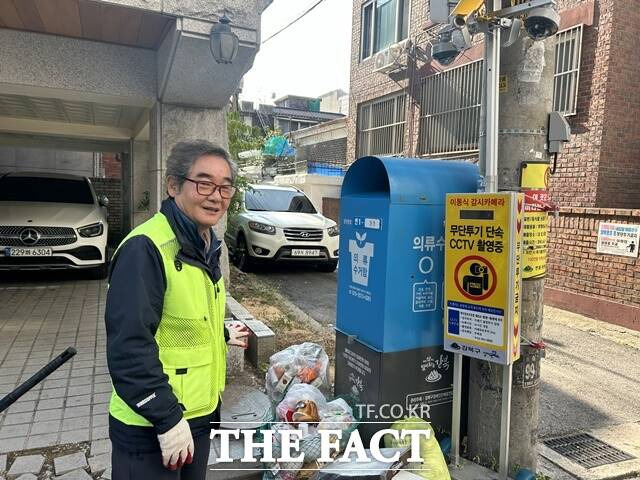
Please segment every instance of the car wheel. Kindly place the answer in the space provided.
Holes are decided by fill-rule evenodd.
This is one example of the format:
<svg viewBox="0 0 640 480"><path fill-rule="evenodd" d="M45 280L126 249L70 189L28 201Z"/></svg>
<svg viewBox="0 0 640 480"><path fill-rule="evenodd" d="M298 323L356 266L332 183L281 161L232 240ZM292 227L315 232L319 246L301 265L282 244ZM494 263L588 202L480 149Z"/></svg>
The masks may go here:
<svg viewBox="0 0 640 480"><path fill-rule="evenodd" d="M328 273L333 272L336 270L338 263L337 261L328 261L330 262L323 263L318 265L317 268L319 271Z"/></svg>
<svg viewBox="0 0 640 480"><path fill-rule="evenodd" d="M98 267L93 268L91 271L91 278L97 280L101 280L107 278L108 274L108 263L104 262L106 263L104 263Z"/></svg>
<svg viewBox="0 0 640 480"><path fill-rule="evenodd" d="M250 272L253 268L254 262L249 253L246 241L243 235L240 235L236 243L236 247L234 253L234 265L239 269L244 272Z"/></svg>

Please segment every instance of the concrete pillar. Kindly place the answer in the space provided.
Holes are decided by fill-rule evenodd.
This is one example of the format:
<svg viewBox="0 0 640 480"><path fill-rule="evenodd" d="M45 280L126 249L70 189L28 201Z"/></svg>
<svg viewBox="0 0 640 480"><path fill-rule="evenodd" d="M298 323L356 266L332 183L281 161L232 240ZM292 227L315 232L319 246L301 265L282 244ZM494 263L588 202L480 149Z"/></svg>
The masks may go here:
<svg viewBox="0 0 640 480"><path fill-rule="evenodd" d="M162 201L166 196L166 187L164 181L164 174L166 166L166 160L173 145L182 140L191 139L202 139L207 140L224 148L228 149L228 140L226 120L226 113L223 109L188 107L168 104L156 103L151 111L150 124L150 145L151 159L149 168L150 188L150 203L153 212L157 211ZM223 241L223 251L221 257L221 264L226 283L229 284L229 270L227 248ZM223 240L227 220L226 214L214 229L218 239Z"/></svg>
<svg viewBox="0 0 640 480"><path fill-rule="evenodd" d="M132 200L131 204L132 214L132 228L139 225L150 218L156 210L152 207L150 199L151 183L152 185L150 173L152 168L150 156L150 147L148 141L133 141L131 150L132 160Z"/></svg>
<svg viewBox="0 0 640 480"><path fill-rule="evenodd" d="M510 47L502 48L500 71L505 88L500 94L498 184L499 191L520 191L520 170L522 162L549 161L547 149L547 135L548 115L552 108L554 65L554 39L550 38L535 43L522 31L520 39ZM518 467L536 470L539 415L539 385L540 359L539 352L527 344L521 344L521 359L513 364L514 383L512 389L509 453L509 474L513 474ZM480 458L481 463L488 465L495 464L499 458L502 368L496 364L472 359L470 371L468 431L468 458ZM542 338L544 278L525 279L522 284L521 323L521 338L538 343ZM527 368L534 369L536 380L530 385L525 386L517 381L524 378L525 358L528 358Z"/></svg>

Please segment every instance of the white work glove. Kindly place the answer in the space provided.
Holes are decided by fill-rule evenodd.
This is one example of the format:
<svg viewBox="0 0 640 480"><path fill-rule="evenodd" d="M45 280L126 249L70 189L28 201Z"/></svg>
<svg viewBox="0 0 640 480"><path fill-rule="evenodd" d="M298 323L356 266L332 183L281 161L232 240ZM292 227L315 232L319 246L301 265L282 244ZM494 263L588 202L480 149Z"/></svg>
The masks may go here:
<svg viewBox="0 0 640 480"><path fill-rule="evenodd" d="M159 434L158 437L162 455L163 465L171 470L175 470L186 463L191 463L193 459L194 449L194 443L188 422L183 418L172 428L163 434Z"/></svg>
<svg viewBox="0 0 640 480"><path fill-rule="evenodd" d="M247 327L243 324L239 322L235 322L227 324L227 329L229 333L229 339L227 344L231 346L239 346L246 349L248 345L248 339L249 331Z"/></svg>

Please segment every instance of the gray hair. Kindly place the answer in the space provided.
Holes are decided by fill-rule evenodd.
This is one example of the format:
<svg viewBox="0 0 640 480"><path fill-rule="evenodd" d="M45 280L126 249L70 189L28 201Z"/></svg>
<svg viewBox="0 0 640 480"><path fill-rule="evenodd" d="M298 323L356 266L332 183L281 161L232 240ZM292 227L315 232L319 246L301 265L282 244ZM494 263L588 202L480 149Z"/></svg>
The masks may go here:
<svg viewBox="0 0 640 480"><path fill-rule="evenodd" d="M223 158L230 167L232 183L234 183L237 175L237 166L231 159L228 152L223 148L201 139L195 139L182 141L175 144L172 149L167 160L165 176L166 180L170 176L174 177L178 183L180 190L193 165L198 158L207 155Z"/></svg>

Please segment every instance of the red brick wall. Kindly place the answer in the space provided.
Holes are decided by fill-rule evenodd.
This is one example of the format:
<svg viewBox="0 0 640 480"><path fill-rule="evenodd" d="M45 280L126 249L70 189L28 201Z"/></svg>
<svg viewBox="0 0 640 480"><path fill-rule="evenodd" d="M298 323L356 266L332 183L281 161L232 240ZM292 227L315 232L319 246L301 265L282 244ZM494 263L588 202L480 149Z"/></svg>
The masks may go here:
<svg viewBox="0 0 640 480"><path fill-rule="evenodd" d="M544 296L548 303L568 307L572 310L640 330L640 298L637 294L637 287L640 283L640 259L596 253L598 227L600 222L609 222L627 224L640 224L640 210L568 207L561 209L558 218L551 217L551 234L549 238L549 257L546 287L552 290L551 295ZM597 306L593 299L605 300Z"/></svg>
<svg viewBox="0 0 640 480"><path fill-rule="evenodd" d="M121 171L121 160L119 154L113 153L102 153L102 166L104 169L104 174L106 178L113 178L118 179L122 178Z"/></svg>
<svg viewBox="0 0 640 480"><path fill-rule="evenodd" d="M593 25L584 27L580 77L578 89L577 114L567 118L572 130L571 142L565 145L562 152L558 157L556 174L552 178L550 188L553 201L561 206L582 206L589 207L596 206L597 191L605 109L605 100L608 84L609 54L611 42L612 18L612 0L596 0ZM564 0L559 7L577 7L594 2L573 0Z"/></svg>
<svg viewBox="0 0 640 480"><path fill-rule="evenodd" d="M108 216L107 220L109 225L108 238L108 244L115 247L128 232L124 231L122 215L123 208L122 189L122 181L118 178L90 178L97 195L103 195L107 196L109 203L107 210Z"/></svg>
<svg viewBox="0 0 640 480"><path fill-rule="evenodd" d="M638 167L638 153L640 145L640 123L636 120L640 107L640 86L637 79L640 74L640 13L635 0L595 0L593 25L584 27L577 114L568 118L573 133L571 142L567 144L558 159L558 168L551 184L552 197L557 204L565 206L636 208L640 207L640 199L636 193L640 187L640 171ZM593 0L566 0L560 2L560 8L588 6ZM581 19L578 14L573 20Z"/></svg>
<svg viewBox="0 0 640 480"><path fill-rule="evenodd" d="M605 108L603 140L599 163L597 206L602 207L629 208L640 208L640 113L640 13L638 0L616 0L612 23L614 27L611 32L608 80Z"/></svg>

